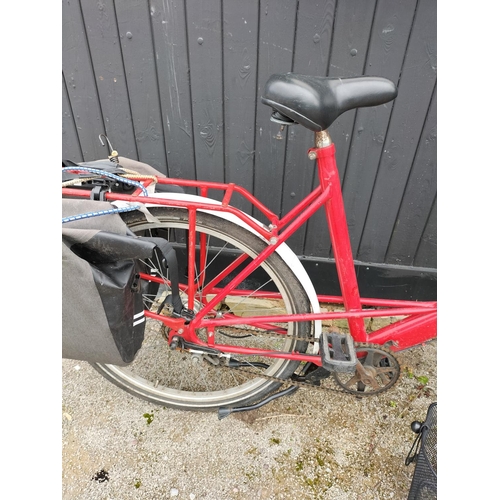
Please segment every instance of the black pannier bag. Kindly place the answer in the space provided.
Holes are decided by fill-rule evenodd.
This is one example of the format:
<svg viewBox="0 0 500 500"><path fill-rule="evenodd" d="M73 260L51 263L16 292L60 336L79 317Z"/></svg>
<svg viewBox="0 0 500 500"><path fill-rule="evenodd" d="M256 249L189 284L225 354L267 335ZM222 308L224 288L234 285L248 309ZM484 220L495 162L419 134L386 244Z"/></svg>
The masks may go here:
<svg viewBox="0 0 500 500"><path fill-rule="evenodd" d="M139 279L139 273L145 270L141 260L153 258L158 265L168 266L172 283L172 295L175 311L183 307L178 294L177 265L173 248L167 241L160 238L137 237L127 227L118 214L108 214L64 223L62 229L62 357L72 359L125 366L132 362L144 339L145 324L144 307L142 297L143 293L155 294L155 290L145 290L145 286L155 288L159 285ZM109 210L114 208L110 203L86 200L62 199L63 218L79 214Z"/></svg>

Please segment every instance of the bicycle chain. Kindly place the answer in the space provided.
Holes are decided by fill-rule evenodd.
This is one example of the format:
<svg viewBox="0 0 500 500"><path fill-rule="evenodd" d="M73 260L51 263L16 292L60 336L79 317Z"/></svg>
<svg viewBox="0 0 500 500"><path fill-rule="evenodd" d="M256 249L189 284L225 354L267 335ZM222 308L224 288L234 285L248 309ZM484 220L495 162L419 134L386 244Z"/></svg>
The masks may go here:
<svg viewBox="0 0 500 500"><path fill-rule="evenodd" d="M231 367L224 365L219 365L226 368L269 380L280 383L285 388L293 386L304 387L315 389L322 391L354 395L354 394L340 387L334 377L326 377L329 379L333 379L339 388L336 389L322 386L320 380L320 385L317 385L311 382L306 382L295 380L291 378L286 379L282 379L268 375L239 367ZM391 355L399 365L399 363L393 351L385 347L378 344L357 342L354 342L355 349L369 348L384 351ZM286 336L287 340L311 342L312 338L305 338L293 336ZM283 336L277 336L270 332L260 332L259 335L273 337L283 339ZM385 390L377 392L360 392L360 396L378 395ZM399 369L397 374L398 380L401 373ZM398 382L396 380L387 390Z"/></svg>

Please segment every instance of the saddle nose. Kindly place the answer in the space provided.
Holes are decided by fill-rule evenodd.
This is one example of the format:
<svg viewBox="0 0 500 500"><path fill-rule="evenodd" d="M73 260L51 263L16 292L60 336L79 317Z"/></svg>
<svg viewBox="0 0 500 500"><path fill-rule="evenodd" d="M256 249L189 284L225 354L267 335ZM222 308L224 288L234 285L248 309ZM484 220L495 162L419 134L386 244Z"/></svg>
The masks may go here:
<svg viewBox="0 0 500 500"><path fill-rule="evenodd" d="M302 125L315 132L326 130L341 114L350 109L380 105L392 101L397 95L397 89L394 83L386 78L365 76L347 78L331 77L320 77L288 73L272 75L267 82L261 99L263 103L273 108L281 117L280 123L290 124L289 120Z"/></svg>

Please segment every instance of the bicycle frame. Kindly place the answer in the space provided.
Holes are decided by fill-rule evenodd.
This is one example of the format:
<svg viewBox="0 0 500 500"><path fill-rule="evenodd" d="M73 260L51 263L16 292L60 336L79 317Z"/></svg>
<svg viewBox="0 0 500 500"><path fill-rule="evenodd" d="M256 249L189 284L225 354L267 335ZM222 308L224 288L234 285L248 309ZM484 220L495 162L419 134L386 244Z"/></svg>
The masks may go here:
<svg viewBox="0 0 500 500"><path fill-rule="evenodd" d="M309 150L309 159L316 159L320 184L281 219L244 188L234 184L162 178L157 179L158 184L173 184L197 189L202 197L207 197L210 190L223 191L222 204L216 204L148 196L146 203L186 208L189 214L188 265L188 283L181 285L188 296L187 308L194 310L194 294L202 283L204 294L201 309L192 321L160 315L145 310L145 315L160 321L170 328L169 341L178 335L188 342L230 354L253 355L310 362L321 367L321 357L316 354L305 354L257 349L215 343L215 327L241 324L241 318L229 315L223 318L207 317L228 294L237 295L247 294L248 290L235 289L248 276L318 210L324 206L341 290L341 296L318 295L319 302L344 305L344 311L245 317L245 324L271 329L271 323L282 322L346 319L352 336L355 342L389 345L395 352L427 342L437 336L437 303L367 298L360 297L344 208L340 182L335 157L335 148L327 132L316 133L316 147ZM244 262L247 256L243 255L208 283L204 283L205 275L195 276L195 236L196 214L199 210L230 213L237 217L268 242L267 247L258 255L225 286L218 286L227 276ZM269 220L269 225L265 226L230 204L231 199L236 192L246 199ZM395 322L370 333L366 331L364 318L399 317ZM140 189L130 195L109 192L105 196L106 201L124 201L133 202L146 201ZM77 189L63 188L63 196L86 197L88 193ZM252 291L254 297L281 298L278 292ZM208 333L207 342L202 342L195 333L198 328L206 328ZM206 247L206 239L200 236L200 259L204 258ZM142 274L143 279L162 282L159 278ZM145 177L143 183L146 188L153 182ZM286 334L287 330L277 331L272 325L273 332ZM207 295L214 295L209 301Z"/></svg>

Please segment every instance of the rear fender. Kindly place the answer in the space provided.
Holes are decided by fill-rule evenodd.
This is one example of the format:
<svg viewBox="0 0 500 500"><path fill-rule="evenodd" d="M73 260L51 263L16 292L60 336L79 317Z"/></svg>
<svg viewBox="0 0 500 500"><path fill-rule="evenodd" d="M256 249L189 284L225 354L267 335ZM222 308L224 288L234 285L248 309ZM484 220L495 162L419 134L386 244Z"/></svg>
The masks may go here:
<svg viewBox="0 0 500 500"><path fill-rule="evenodd" d="M312 312L321 312L319 302L313 285L306 271L297 256L286 243L282 243L276 250L276 251L294 273L303 286L307 294L311 304ZM155 193L154 196L159 198L203 203L221 205L221 202L209 198L183 193ZM231 213L219 211L201 210L202 211L234 223L242 227L255 234L264 241L266 240L257 232L247 224L235 215ZM322 328L322 321L317 319L314 323L314 337L318 339L320 336ZM319 351L319 344L316 342L314 346L314 355ZM154 207L159 205L145 203L146 207L150 206ZM120 206L123 202L113 202L113 205ZM252 217L251 217L257 224L265 226Z"/></svg>

